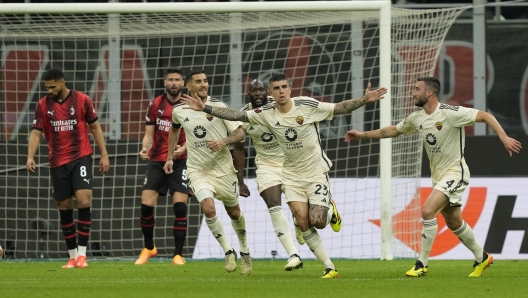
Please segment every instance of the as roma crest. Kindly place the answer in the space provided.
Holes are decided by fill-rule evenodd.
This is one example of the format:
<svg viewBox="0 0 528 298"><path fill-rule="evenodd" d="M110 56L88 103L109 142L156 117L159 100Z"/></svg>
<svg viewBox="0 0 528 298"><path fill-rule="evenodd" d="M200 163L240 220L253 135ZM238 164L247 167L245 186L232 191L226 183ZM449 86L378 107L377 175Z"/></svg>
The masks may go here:
<svg viewBox="0 0 528 298"><path fill-rule="evenodd" d="M214 117L212 115L208 114L206 114L206 116L207 120L212 121Z"/></svg>
<svg viewBox="0 0 528 298"><path fill-rule="evenodd" d="M435 125L437 129L438 130L440 131L441 130L443 126L442 122L439 121L435 123Z"/></svg>
<svg viewBox="0 0 528 298"><path fill-rule="evenodd" d="M303 116L297 116L296 118L296 122L300 125L302 125L304 121L304 120Z"/></svg>

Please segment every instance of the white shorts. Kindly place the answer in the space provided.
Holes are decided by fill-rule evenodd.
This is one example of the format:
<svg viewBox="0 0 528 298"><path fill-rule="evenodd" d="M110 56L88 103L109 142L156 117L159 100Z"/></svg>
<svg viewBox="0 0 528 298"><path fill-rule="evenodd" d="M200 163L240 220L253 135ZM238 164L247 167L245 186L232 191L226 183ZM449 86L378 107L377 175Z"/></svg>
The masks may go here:
<svg viewBox="0 0 528 298"><path fill-rule="evenodd" d="M210 190L214 194L216 199L222 201L225 206L230 207L236 206L238 203L239 190L237 177L235 173L229 174L223 176L217 177L210 175L206 172L198 171L193 171L195 172L188 173L189 185L195 195L202 189Z"/></svg>
<svg viewBox="0 0 528 298"><path fill-rule="evenodd" d="M300 202L306 202L312 205L319 205L327 207L330 207L330 201L332 197L329 179L327 173L323 173L308 177L301 177L297 179L283 177L282 189L286 197L287 202L297 201Z"/></svg>
<svg viewBox="0 0 528 298"><path fill-rule="evenodd" d="M458 207L462 205L462 195L468 185L468 181L463 181L460 172L447 172L436 184L433 180L433 188L438 190L443 193L448 197L449 201L449 205L452 207Z"/></svg>
<svg viewBox="0 0 528 298"><path fill-rule="evenodd" d="M257 184L259 193L261 193L265 190L271 187L282 184L282 168L265 167L261 166L261 167L257 168L255 181Z"/></svg>

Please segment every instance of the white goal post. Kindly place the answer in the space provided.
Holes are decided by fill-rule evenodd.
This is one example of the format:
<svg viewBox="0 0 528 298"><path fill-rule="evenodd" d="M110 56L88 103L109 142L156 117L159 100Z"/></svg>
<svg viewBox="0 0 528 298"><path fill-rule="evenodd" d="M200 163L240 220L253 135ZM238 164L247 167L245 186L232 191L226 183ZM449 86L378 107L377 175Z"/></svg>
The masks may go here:
<svg viewBox="0 0 528 298"><path fill-rule="evenodd" d="M336 102L362 94L368 82L374 82L373 88L388 87L388 92L379 104L368 106L328 124L322 124L323 145L333 158L334 169L330 177L337 204L344 209L344 222L351 225L349 231L341 234L322 234L331 257L392 259L396 257L415 257L420 240L415 231L419 223L421 144L416 136L403 136L395 140L365 141L341 145L344 132L350 129L366 130L396 124L413 109L409 96L417 76L433 75L442 43L452 23L464 9L407 10L391 8L391 1L286 1L281 2L175 3L116 3L0 4L0 39L2 50L1 142L0 149L7 157L0 165L0 186L16 185L17 189L0 196L0 206L5 206L4 214L0 214L0 245L9 250L1 241L12 241L23 258L36 258L44 250L47 256L57 257L53 252L62 246L60 233L52 237L50 224L58 221L52 204L32 203L33 199L45 200L50 186L45 170L36 177L28 176L20 166L25 157L30 122L36 100L45 93L40 80L43 70L58 65L63 67L70 83L93 98L107 139L112 150L112 172L104 178L96 177L100 184L94 191L94 200L102 200L94 209L94 223L101 218L104 223L94 225L92 241L110 246L110 256L131 257L141 249L141 234L137 223L141 182L145 166L137 158L139 138L143 133L144 104L162 92L163 70L170 65L185 69L204 68L211 73L212 94L238 109L242 106L247 78L267 79L271 72L288 70L301 85L296 92L322 100ZM202 235L201 214L195 201L189 209L197 219L188 226L196 229L192 244L188 244L192 257L215 257L214 247L205 253L203 248L215 245L208 234ZM254 207L260 221L253 222L257 233L273 233L265 206L254 202L248 210ZM155 216L159 219L156 229L165 230L172 216L160 198ZM274 245L255 242L254 246L265 246L260 257L267 257L278 241L275 237L264 237ZM33 64L40 63L39 68L19 77L20 69ZM42 145L38 153L41 167L46 166L47 154ZM171 235L167 231L155 236L164 239L170 251ZM254 167L248 160L246 174L249 181L253 178ZM56 243L42 248L40 242L44 234L47 241ZM254 189L252 201L259 202L258 192ZM392 219L408 221L408 224L396 223ZM371 252L371 247L378 247L380 252ZM263 225L269 227L264 231L258 230ZM17 200L26 200L22 207ZM29 223L37 222L35 230Z"/></svg>

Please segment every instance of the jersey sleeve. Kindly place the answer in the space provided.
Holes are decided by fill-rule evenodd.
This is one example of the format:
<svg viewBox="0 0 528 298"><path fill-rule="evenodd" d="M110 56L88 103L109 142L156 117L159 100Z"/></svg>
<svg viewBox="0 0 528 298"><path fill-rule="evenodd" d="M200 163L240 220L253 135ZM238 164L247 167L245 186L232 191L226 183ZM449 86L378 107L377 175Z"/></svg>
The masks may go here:
<svg viewBox="0 0 528 298"><path fill-rule="evenodd" d="M472 108L467 108L459 105L458 109L451 109L447 110L447 113L450 120L454 127L461 127L474 125L477 114L479 110Z"/></svg>
<svg viewBox="0 0 528 298"><path fill-rule="evenodd" d="M318 121L329 120L333 119L333 117L335 105L334 103L320 102L313 100L319 103L317 109L314 109L312 116L314 121Z"/></svg>
<svg viewBox="0 0 528 298"><path fill-rule="evenodd" d="M155 106L154 101L151 101L148 108L147 108L145 120L146 120L146 125L155 125L156 121L156 116L155 112L156 110Z"/></svg>
<svg viewBox="0 0 528 298"><path fill-rule="evenodd" d="M85 119L88 124L91 124L97 121L98 119L98 117L92 102L90 98L86 95L85 96L84 106L85 112Z"/></svg>
<svg viewBox="0 0 528 298"><path fill-rule="evenodd" d="M405 134L409 134L414 132L417 130L416 126L413 121L415 113L412 113L412 114L408 116L402 121L396 125L397 130L401 133Z"/></svg>
<svg viewBox="0 0 528 298"><path fill-rule="evenodd" d="M252 125L260 125L267 126L267 122L264 115L265 115L265 111L264 111L260 109L254 109L256 110L252 110L246 111L246 115L248 116L249 122Z"/></svg>
<svg viewBox="0 0 528 298"><path fill-rule="evenodd" d="M42 105L41 107L42 101L39 101L35 108L33 124L32 122L32 129L42 131L44 130L45 119L46 115L43 112Z"/></svg>
<svg viewBox="0 0 528 298"><path fill-rule="evenodd" d="M172 113L172 127L175 128L180 128L181 126L181 125L178 119L178 113L180 109L177 108L177 106L173 108Z"/></svg>

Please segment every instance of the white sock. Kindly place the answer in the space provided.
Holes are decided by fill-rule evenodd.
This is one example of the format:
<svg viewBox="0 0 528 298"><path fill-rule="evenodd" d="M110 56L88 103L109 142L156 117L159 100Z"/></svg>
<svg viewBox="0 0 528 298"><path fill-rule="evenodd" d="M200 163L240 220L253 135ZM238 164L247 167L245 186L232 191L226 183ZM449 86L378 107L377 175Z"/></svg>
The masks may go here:
<svg viewBox="0 0 528 298"><path fill-rule="evenodd" d="M436 218L429 220L423 220L422 239L421 251L418 260L422 262L424 266L428 266L428 259L435 239L437 234L438 228L437 222Z"/></svg>
<svg viewBox="0 0 528 298"><path fill-rule="evenodd" d="M85 246L78 246L77 253L78 256L82 256L86 257L86 253L87 247Z"/></svg>
<svg viewBox="0 0 528 298"><path fill-rule="evenodd" d="M237 220L231 220L232 225L238 238L240 246L240 252L242 253L249 254L249 250L247 240L246 227L245 223L245 219L241 211L240 216Z"/></svg>
<svg viewBox="0 0 528 298"><path fill-rule="evenodd" d="M76 261L77 257L77 248L69 250L68 250L70 258L71 259L75 259Z"/></svg>
<svg viewBox="0 0 528 298"><path fill-rule="evenodd" d="M268 209L274 229L275 233L288 254L288 256L299 253L293 243L292 236L291 238L289 224L283 212L281 206L277 206Z"/></svg>
<svg viewBox="0 0 528 298"><path fill-rule="evenodd" d="M214 216L213 218L206 218L206 223L214 237L218 241L222 248L225 254L226 253L232 249L232 248L227 239L224 232L223 226L218 216Z"/></svg>
<svg viewBox="0 0 528 298"><path fill-rule="evenodd" d="M302 233L304 239L306 243L310 249L320 262L321 261L325 266L325 268L335 269L334 265L331 261L324 247L323 246L322 241L317 231L313 227L308 230Z"/></svg>
<svg viewBox="0 0 528 298"><path fill-rule="evenodd" d="M473 231L471 227L464 221L461 227L452 232L459 238L463 245L465 245L474 255L477 262L482 262L483 258L483 254L484 252L481 246L477 242Z"/></svg>

